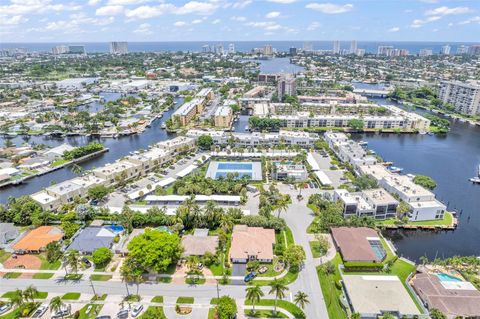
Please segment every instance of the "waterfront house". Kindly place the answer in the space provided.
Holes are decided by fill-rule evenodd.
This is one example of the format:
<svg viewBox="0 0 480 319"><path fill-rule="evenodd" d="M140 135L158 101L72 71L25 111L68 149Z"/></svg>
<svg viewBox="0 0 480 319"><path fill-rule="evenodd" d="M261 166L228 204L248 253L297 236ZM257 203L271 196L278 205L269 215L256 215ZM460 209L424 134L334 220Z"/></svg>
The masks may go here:
<svg viewBox="0 0 480 319"><path fill-rule="evenodd" d="M345 262L381 263L385 258L388 255L382 245L381 240L377 232L373 229L366 227L333 227L331 230L333 240L336 247Z"/></svg>
<svg viewBox="0 0 480 319"><path fill-rule="evenodd" d="M114 241L116 234L110 229L107 227L90 226L83 229L73 238L71 243L67 249L68 250L76 250L84 254L92 254L96 249L101 248L106 248L110 249Z"/></svg>

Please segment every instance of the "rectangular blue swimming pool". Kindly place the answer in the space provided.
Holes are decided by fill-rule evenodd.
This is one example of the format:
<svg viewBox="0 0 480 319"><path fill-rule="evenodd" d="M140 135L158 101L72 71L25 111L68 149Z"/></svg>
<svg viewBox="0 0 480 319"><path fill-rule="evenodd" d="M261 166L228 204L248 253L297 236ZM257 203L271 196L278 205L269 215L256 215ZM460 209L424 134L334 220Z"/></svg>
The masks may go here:
<svg viewBox="0 0 480 319"><path fill-rule="evenodd" d="M250 163L218 163L217 169L220 170L252 170L252 164Z"/></svg>
<svg viewBox="0 0 480 319"><path fill-rule="evenodd" d="M458 278L445 273L439 273L437 274L436 274L440 281L460 282L462 282L462 280Z"/></svg>

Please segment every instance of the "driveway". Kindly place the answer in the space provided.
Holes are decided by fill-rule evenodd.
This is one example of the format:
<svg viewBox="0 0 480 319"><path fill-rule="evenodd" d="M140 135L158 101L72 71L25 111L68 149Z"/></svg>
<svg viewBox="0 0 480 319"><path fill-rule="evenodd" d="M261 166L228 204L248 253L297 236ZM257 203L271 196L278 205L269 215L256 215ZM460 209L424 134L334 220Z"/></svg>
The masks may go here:
<svg viewBox="0 0 480 319"><path fill-rule="evenodd" d="M244 277L246 273L246 263L233 263L232 270L232 276L240 276ZM245 282L242 280L232 280L231 284L232 283L234 285L245 285Z"/></svg>

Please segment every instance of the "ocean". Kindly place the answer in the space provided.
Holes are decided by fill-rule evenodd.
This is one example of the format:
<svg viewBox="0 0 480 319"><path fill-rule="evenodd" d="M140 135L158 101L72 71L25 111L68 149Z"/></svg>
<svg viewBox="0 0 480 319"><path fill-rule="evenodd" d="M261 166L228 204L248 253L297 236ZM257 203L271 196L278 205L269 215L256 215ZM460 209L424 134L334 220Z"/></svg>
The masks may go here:
<svg viewBox="0 0 480 319"><path fill-rule="evenodd" d="M194 42L128 42L129 52L173 52L177 51L190 52L201 52L203 44L212 46L222 44L226 51L230 43L235 44L235 50L241 52L248 52L255 48L259 48L269 44L279 52L287 52L291 47L302 48L305 42L311 43L313 50L331 50L333 46L333 41L233 41L198 41ZM378 46L385 45L390 45L400 49L406 49L412 54L416 54L422 49L430 49L435 53L440 52L442 46L448 44L451 46L451 52L455 53L458 47L462 45L468 46L476 43L461 42L403 42L381 41L357 41L357 49L365 49L367 53L376 53ZM83 42L73 43L69 42L53 43L42 43L0 43L0 49L15 48L24 48L29 52L50 52L53 47L59 45L85 45L85 48L88 53L96 53L109 52L109 42ZM350 41L340 41L341 49L350 49Z"/></svg>

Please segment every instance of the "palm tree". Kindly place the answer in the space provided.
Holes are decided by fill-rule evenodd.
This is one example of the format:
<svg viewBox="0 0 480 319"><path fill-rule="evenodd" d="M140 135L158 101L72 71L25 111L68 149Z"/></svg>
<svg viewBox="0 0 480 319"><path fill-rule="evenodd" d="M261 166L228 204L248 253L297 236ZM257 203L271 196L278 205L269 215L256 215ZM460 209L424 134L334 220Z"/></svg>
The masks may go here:
<svg viewBox="0 0 480 319"><path fill-rule="evenodd" d="M219 226L227 233L228 233L232 230L234 223L232 219L231 215L226 214L222 214L220 218L220 222Z"/></svg>
<svg viewBox="0 0 480 319"><path fill-rule="evenodd" d="M23 292L23 296L26 301L29 301L34 302L34 299L38 293L37 289L32 285L29 285Z"/></svg>
<svg viewBox="0 0 480 319"><path fill-rule="evenodd" d="M274 313L275 315L277 312L277 301L279 298L281 299L285 298L285 294L289 289L283 282L278 280L275 278L270 285L271 289L270 288L269 294L275 294Z"/></svg>
<svg viewBox="0 0 480 319"><path fill-rule="evenodd" d="M294 297L294 301L297 306L300 306L301 309L304 309L306 304L309 304L310 302L307 294L301 291L298 291L295 295Z"/></svg>
<svg viewBox="0 0 480 319"><path fill-rule="evenodd" d="M17 307L19 308L23 306L25 302L24 296L23 292L19 289L17 289L14 294L10 297L10 303L13 307Z"/></svg>
<svg viewBox="0 0 480 319"><path fill-rule="evenodd" d="M290 199L287 194L279 200L277 204L277 209L278 213L277 217L280 217L280 213L283 212L281 211L286 212L288 209Z"/></svg>
<svg viewBox="0 0 480 319"><path fill-rule="evenodd" d="M60 296L55 296L57 297L52 298L49 304L51 311L51 312L55 313L57 312L61 312L62 319L63 317L63 313L62 311L65 306Z"/></svg>
<svg viewBox="0 0 480 319"><path fill-rule="evenodd" d="M78 270L79 267L81 262L80 257L78 250L72 250L68 252L65 257L65 270L67 269L66 267L69 266L72 271L76 274L77 274Z"/></svg>
<svg viewBox="0 0 480 319"><path fill-rule="evenodd" d="M252 308L252 313L255 314L255 303L256 303L261 300L259 299L264 296L264 294L260 287L261 286L256 285L246 289L246 299L252 302L253 310Z"/></svg>
<svg viewBox="0 0 480 319"><path fill-rule="evenodd" d="M358 313L352 313L350 317L350 319L361 319L361 315Z"/></svg>
<svg viewBox="0 0 480 319"><path fill-rule="evenodd" d="M73 164L71 168L71 172L77 175L79 175L83 172L83 168L79 165L77 164Z"/></svg>

